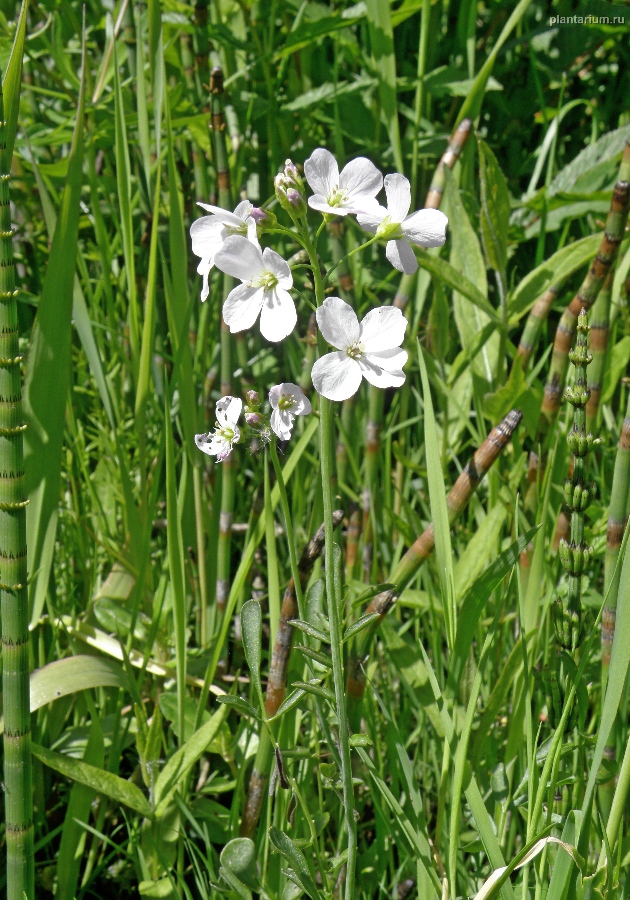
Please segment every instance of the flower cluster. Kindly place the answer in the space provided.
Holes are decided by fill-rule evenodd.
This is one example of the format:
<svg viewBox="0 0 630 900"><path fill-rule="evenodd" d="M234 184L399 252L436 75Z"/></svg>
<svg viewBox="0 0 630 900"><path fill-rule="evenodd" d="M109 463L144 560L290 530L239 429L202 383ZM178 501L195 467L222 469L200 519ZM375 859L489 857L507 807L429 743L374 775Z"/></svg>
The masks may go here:
<svg viewBox="0 0 630 900"><path fill-rule="evenodd" d="M411 192L409 180L402 174L382 175L370 160L360 157L350 161L341 171L332 153L320 147L304 162L304 177L290 159L275 179L276 199L297 227L296 240L306 248L306 214L309 206L326 217L355 215L359 225L376 240L386 241L386 257L397 270L412 275L419 266L412 247L438 247L445 243L447 218L440 210L426 209L411 213ZM244 200L232 213L214 206L198 204L211 214L195 221L191 228L192 250L200 259L198 270L203 279L201 300L208 298L208 275L214 266L241 282L229 292L223 306L223 318L232 333L244 331L260 320L261 335L274 344L291 335L297 323L296 305L291 295L293 280L289 265L275 250L260 247L259 232L276 228L275 215ZM343 401L357 392L363 378L376 387L396 387L402 385L407 354L401 347L407 323L399 308L384 307L371 310L360 323L352 307L338 297L329 297L317 308L316 317L321 335L335 350L317 359L311 372L316 392L331 400ZM290 437L295 416L311 413L311 404L297 385L283 382L270 390L271 419L267 421L256 403L249 402L244 414L248 427L270 429L283 441ZM226 396L217 403L217 426L213 433L196 436L197 447L220 460L225 459L241 437L237 422L242 410L242 401ZM384 186L388 207L380 206L377 196ZM306 201L306 183L313 192Z"/></svg>

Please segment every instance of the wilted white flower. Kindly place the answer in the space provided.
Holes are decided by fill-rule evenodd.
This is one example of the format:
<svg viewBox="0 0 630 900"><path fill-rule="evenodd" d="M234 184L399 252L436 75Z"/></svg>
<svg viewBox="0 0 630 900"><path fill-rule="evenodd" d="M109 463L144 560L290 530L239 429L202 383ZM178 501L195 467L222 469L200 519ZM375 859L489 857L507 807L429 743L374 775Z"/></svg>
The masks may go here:
<svg viewBox="0 0 630 900"><path fill-rule="evenodd" d="M246 235L249 240L257 245L256 226L256 218L252 215L253 205L247 200L243 200L232 213L217 206L201 203L197 204L212 214L201 217L193 222L190 229L193 253L201 258L197 271L203 278L201 297L202 302L206 300L209 292L208 276L215 263L216 254L221 248L227 237L235 234Z"/></svg>
<svg viewBox="0 0 630 900"><path fill-rule="evenodd" d="M242 411L242 400L229 396L224 396L216 404L217 425L213 433L195 435L196 447L208 455L217 457L217 462L222 462L230 455L233 445L240 440L240 431L236 423Z"/></svg>
<svg viewBox="0 0 630 900"><path fill-rule="evenodd" d="M342 216L352 213L377 213L379 205L375 198L383 184L382 175L370 160L363 157L357 158L348 163L340 174L337 162L332 154L326 149L318 148L304 164L304 172L307 181L314 193L308 200L308 204L312 208L325 213Z"/></svg>
<svg viewBox="0 0 630 900"><path fill-rule="evenodd" d="M223 317L231 332L236 333L252 327L260 313L260 329L263 336L271 342L281 341L292 332L298 319L294 302L287 289L292 287L292 276L288 264L274 251L269 248L262 251L258 245L239 235L234 235L227 238L214 259L218 268L243 282L230 292L223 306Z"/></svg>
<svg viewBox="0 0 630 900"><path fill-rule="evenodd" d="M376 212L368 211L357 216L359 224L366 230L384 238L389 238L386 248L386 257L395 268L407 274L413 274L419 266L410 244L427 248L442 246L445 242L448 219L441 211L434 209L423 209L408 215L411 203L410 183L406 177L400 174L394 174L385 176L384 183L388 205L387 210L380 205Z"/></svg>
<svg viewBox="0 0 630 900"><path fill-rule="evenodd" d="M402 369L407 360L408 353L400 348L408 322L398 307L382 307L369 311L360 324L353 309L339 297L328 297L316 311L317 323L322 334L328 343L337 348L337 352L330 353L318 359L312 368L312 382L318 393L331 400L342 401L357 393L363 377L372 385L383 388L401 386L406 378Z"/></svg>
<svg viewBox="0 0 630 900"><path fill-rule="evenodd" d="M311 403L298 386L292 383L282 383L271 388L269 395L269 400L273 411L270 422L273 432L282 440L288 440L291 436L293 425L294 417L300 415L308 415L312 410Z"/></svg>

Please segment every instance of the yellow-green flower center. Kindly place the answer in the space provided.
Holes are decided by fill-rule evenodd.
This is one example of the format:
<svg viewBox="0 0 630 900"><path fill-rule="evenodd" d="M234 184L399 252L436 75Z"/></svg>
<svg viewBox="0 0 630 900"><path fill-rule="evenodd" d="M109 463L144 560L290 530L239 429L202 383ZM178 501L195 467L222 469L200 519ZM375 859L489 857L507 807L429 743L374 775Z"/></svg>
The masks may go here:
<svg viewBox="0 0 630 900"><path fill-rule="evenodd" d="M392 222L390 216L386 216L378 227L376 233L376 237L389 240L401 238L403 234L400 223Z"/></svg>
<svg viewBox="0 0 630 900"><path fill-rule="evenodd" d="M251 285L254 287L261 287L266 291L271 291L278 285L278 277L272 272L268 270L264 270L258 278L252 279Z"/></svg>
<svg viewBox="0 0 630 900"><path fill-rule="evenodd" d="M291 409L295 403L294 398L290 395L282 394L278 402L278 408L285 410Z"/></svg>
<svg viewBox="0 0 630 900"><path fill-rule="evenodd" d="M361 358L363 354L364 350L363 345L358 342L360 341L356 341L348 347L346 351L347 355L351 358L357 360Z"/></svg>
<svg viewBox="0 0 630 900"><path fill-rule="evenodd" d="M335 187L332 192L327 198L328 205L332 207L338 207L343 205L346 201L346 191L339 187Z"/></svg>

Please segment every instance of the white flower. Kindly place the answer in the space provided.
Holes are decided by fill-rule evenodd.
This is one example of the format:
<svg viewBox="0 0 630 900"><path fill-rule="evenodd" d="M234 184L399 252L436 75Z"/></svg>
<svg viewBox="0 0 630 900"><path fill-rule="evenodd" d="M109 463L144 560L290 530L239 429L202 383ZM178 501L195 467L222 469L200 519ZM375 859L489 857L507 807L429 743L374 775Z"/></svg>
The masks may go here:
<svg viewBox="0 0 630 900"><path fill-rule="evenodd" d="M372 162L363 157L356 158L347 164L340 174L337 162L332 154L326 149L318 148L304 164L305 177L314 194L308 200L308 205L312 208L328 214L344 216L350 213L375 213L380 209L375 195L382 189L383 178Z"/></svg>
<svg viewBox="0 0 630 900"><path fill-rule="evenodd" d="M193 253L201 258L197 271L203 278L203 285L201 295L202 302L206 300L209 292L208 276L215 263L216 254L221 248L227 237L233 234L247 235L249 240L257 244L255 217L252 216L253 205L247 199L238 204L233 213L216 206L200 203L198 205L212 214L202 217L193 222L190 229Z"/></svg>
<svg viewBox="0 0 630 900"><path fill-rule="evenodd" d="M415 244L425 248L442 246L445 242L448 219L441 211L434 209L422 209L407 216L411 203L410 183L407 178L399 173L385 176L384 184L387 197L388 209L379 206L375 214L371 211L357 216L359 224L366 230L385 238L391 238L386 245L386 256L390 263L397 269L407 274L412 274L418 269L418 264L410 244Z"/></svg>
<svg viewBox="0 0 630 900"><path fill-rule="evenodd" d="M270 422L273 432L282 440L288 440L291 436L294 417L300 415L309 415L312 411L311 403L298 386L292 383L282 383L271 388L269 395L269 400L273 411Z"/></svg>
<svg viewBox="0 0 630 900"><path fill-rule="evenodd" d="M360 324L353 309L338 297L328 297L316 311L317 323L322 334L328 343L337 348L337 352L330 353L318 359L312 368L312 382L318 393L331 400L343 401L356 393L364 376L370 384L379 387L397 387L403 384L405 376L402 370L409 354L400 348L408 322L398 307L382 307L369 311Z"/></svg>
<svg viewBox="0 0 630 900"><path fill-rule="evenodd" d="M269 248L262 251L258 245L241 236L234 235L227 238L215 258L216 266L228 274L240 280L242 284L233 289L227 297L223 306L223 318L233 334L252 327L260 312L260 329L263 336L271 342L281 341L293 331L297 321L297 315L294 302L287 289L292 287L292 276L288 264L274 251Z"/></svg>
<svg viewBox="0 0 630 900"><path fill-rule="evenodd" d="M231 396L224 396L216 404L217 425L213 433L195 435L196 447L208 455L217 457L217 462L222 462L230 455L233 445L240 440L240 431L236 423L242 411L242 400Z"/></svg>

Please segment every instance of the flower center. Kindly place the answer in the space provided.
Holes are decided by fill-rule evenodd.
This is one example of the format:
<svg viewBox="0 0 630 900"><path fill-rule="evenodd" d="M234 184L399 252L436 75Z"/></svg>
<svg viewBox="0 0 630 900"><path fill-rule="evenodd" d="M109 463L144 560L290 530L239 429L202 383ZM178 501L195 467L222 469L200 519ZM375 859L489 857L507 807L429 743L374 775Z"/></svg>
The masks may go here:
<svg viewBox="0 0 630 900"><path fill-rule="evenodd" d="M363 345L358 342L360 341L356 341L349 346L346 350L347 355L352 359L357 360L361 358L363 354L364 350Z"/></svg>
<svg viewBox="0 0 630 900"><path fill-rule="evenodd" d="M378 238L387 239L397 239L403 236L402 230L400 226L400 223L392 221L390 216L386 216L377 228L376 235Z"/></svg>
<svg viewBox="0 0 630 900"><path fill-rule="evenodd" d="M270 291L274 289L278 283L278 278L274 273L268 270L264 270L257 278L253 279L250 283L252 287L261 287L266 291Z"/></svg>
<svg viewBox="0 0 630 900"><path fill-rule="evenodd" d="M224 225L225 230L228 236L235 234L240 235L247 236L248 231L247 224L243 223L242 225L238 226L228 225Z"/></svg>
<svg viewBox="0 0 630 900"><path fill-rule="evenodd" d="M292 409L295 403L294 398L290 395L282 394L278 402L278 408L285 410L289 410Z"/></svg>
<svg viewBox="0 0 630 900"><path fill-rule="evenodd" d="M334 207L338 207L343 205L346 201L346 191L337 186L333 189L332 193L328 196L327 201L329 206Z"/></svg>
<svg viewBox="0 0 630 900"><path fill-rule="evenodd" d="M226 441L230 442L235 438L235 433L233 429L229 426L223 427L217 425L217 431L220 437Z"/></svg>

